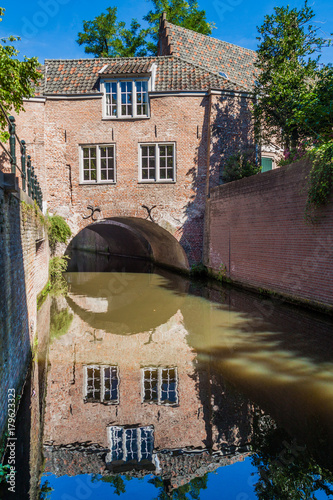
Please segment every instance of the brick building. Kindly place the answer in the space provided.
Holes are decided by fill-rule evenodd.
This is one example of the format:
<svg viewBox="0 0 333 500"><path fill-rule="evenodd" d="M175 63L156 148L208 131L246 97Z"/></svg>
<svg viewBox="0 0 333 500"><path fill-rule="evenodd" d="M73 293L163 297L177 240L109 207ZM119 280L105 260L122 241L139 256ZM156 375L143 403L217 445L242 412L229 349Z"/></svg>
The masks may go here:
<svg viewBox="0 0 333 500"><path fill-rule="evenodd" d="M174 263L177 268L202 260L205 204L210 188L219 184L224 160L232 153L242 148L255 148L251 111L252 99L251 90L255 77L254 52L173 25L161 17L159 55L155 57L110 59L45 60L43 81L35 97L26 103L26 112L17 119L19 135L25 138L34 159L47 207L51 213L58 213L67 219L75 235L93 221L82 218L90 214L88 207L99 207L98 216L111 222L116 218L115 224L127 231L129 218L132 223L130 231L150 244L154 238L163 241L167 231L179 242L186 254L187 264ZM147 235L136 221L146 218L153 220L161 230L154 235ZM105 234L99 225L93 229L104 238Z"/></svg>

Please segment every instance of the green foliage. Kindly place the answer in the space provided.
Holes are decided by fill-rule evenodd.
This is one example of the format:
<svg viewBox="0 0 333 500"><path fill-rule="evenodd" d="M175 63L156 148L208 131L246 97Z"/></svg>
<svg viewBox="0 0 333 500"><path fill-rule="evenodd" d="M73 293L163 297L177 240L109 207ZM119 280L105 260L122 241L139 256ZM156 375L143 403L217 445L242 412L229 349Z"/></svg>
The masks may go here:
<svg viewBox="0 0 333 500"><path fill-rule="evenodd" d="M20 52L11 44L20 40L18 37L10 36L9 37L0 39L0 102L4 108L7 114L11 114L13 109L18 113L23 109L23 99L32 97L35 93L34 87L41 78L37 57L29 58L24 57L23 62L16 58ZM4 142L8 140L7 123L4 116L0 112L0 140ZM0 8L0 23L6 9Z"/></svg>
<svg viewBox="0 0 333 500"><path fill-rule="evenodd" d="M333 121L333 68L330 66L326 66L317 72L316 77L311 86L303 91L300 95L299 101L295 103L293 110L293 119L303 131L303 133L314 141L326 141L332 139Z"/></svg>
<svg viewBox="0 0 333 500"><path fill-rule="evenodd" d="M252 464L258 468L259 479L255 486L255 490L258 500L294 500L317 499L315 492L319 490L324 491L329 498L333 491L327 484L333 482L333 474L319 466L304 446L300 446L295 440L291 440L288 434L282 429L277 428L273 421L257 414L254 420L254 434L253 441L254 453L252 457Z"/></svg>
<svg viewBox="0 0 333 500"><path fill-rule="evenodd" d="M55 489L51 487L49 481L45 481L45 483L41 487L39 493L38 500L48 500L51 498L51 494L54 490Z"/></svg>
<svg viewBox="0 0 333 500"><path fill-rule="evenodd" d="M243 150L245 151L240 151L230 156L226 161L223 167L222 178L223 182L226 183L257 174L261 171L260 165L256 164L253 150Z"/></svg>
<svg viewBox="0 0 333 500"><path fill-rule="evenodd" d="M67 333L72 322L73 318L73 314L69 312L68 308L60 310L58 308L55 299L52 300L51 309L50 334L50 339L51 341L64 335Z"/></svg>
<svg viewBox="0 0 333 500"><path fill-rule="evenodd" d="M149 11L144 17L143 19L149 23L150 27L149 33L151 37L152 41L147 42L147 46L150 53L157 55L158 51L159 25L160 16L165 12L167 21L179 26L207 35L211 35L215 23L208 23L206 19L206 14L205 10L199 10L198 2L195 0L151 0L155 9Z"/></svg>
<svg viewBox="0 0 333 500"><path fill-rule="evenodd" d="M68 239L72 234L70 229L68 225L64 219L58 215L48 217L48 234L50 246L53 250L57 242L62 243L66 243Z"/></svg>
<svg viewBox="0 0 333 500"><path fill-rule="evenodd" d="M198 277L202 278L207 277L208 273L207 267L201 262L194 264L191 265L190 273L192 277Z"/></svg>
<svg viewBox="0 0 333 500"><path fill-rule="evenodd" d="M309 180L308 195L306 209L306 218L311 221L315 221L314 216L315 209L326 204L332 194L333 182L333 140L325 142L312 149L309 153L312 162L312 168L308 180Z"/></svg>
<svg viewBox="0 0 333 500"><path fill-rule="evenodd" d="M168 487L168 483L161 478L160 477L156 477L147 481L160 490L158 495L157 500L199 500L201 490L207 489L208 477L207 473L201 477L197 477L193 479L188 483L179 487L175 490L169 491Z"/></svg>
<svg viewBox="0 0 333 500"><path fill-rule="evenodd" d="M7 476L10 470L10 466L8 465L4 465L0 463L0 483L3 482L5 482Z"/></svg>
<svg viewBox="0 0 333 500"><path fill-rule="evenodd" d="M183 27L208 35L212 33L213 23L206 22L206 14L204 10L199 10L198 3L194 0L152 0L154 9L149 11L142 19L150 24L148 29L144 29L136 19L132 19L130 27L126 29L126 23L122 21L117 21L117 7L108 7L105 14L104 12L91 21L83 21L83 31L78 33L77 44L85 46L85 52L93 55L96 57L142 57L152 54L157 56L158 46L158 42L159 20L162 13L166 12L168 21Z"/></svg>
<svg viewBox="0 0 333 500"><path fill-rule="evenodd" d="M68 262L67 261L69 257L65 256L61 257L57 257L57 256L50 259L49 267L49 271L50 281L52 293L54 295L62 294L67 292L67 283L63 275L63 274L67 269Z"/></svg>
<svg viewBox="0 0 333 500"><path fill-rule="evenodd" d="M77 44L85 46L85 53L92 54L96 57L142 57L147 55L145 38L147 34L147 30L142 29L139 23L134 18L131 22L130 29L127 29L125 22L117 22L117 7L108 7L105 14L104 12L91 21L83 21L83 32L78 33Z"/></svg>
<svg viewBox="0 0 333 500"><path fill-rule="evenodd" d="M123 476L119 475L107 476L101 476L94 474L92 477L92 482L94 483L98 481L104 482L105 483L109 483L114 489L114 494L118 495L119 496L124 493L126 492L126 488L124 480L128 481L132 479L132 477L127 475Z"/></svg>
<svg viewBox="0 0 333 500"><path fill-rule="evenodd" d="M328 81L331 82L331 71L326 68L321 70L319 65L320 53L322 47L332 42L317 35L321 27L310 24L315 15L306 2L301 9L285 7L275 7L274 14L265 16L263 25L258 28L259 34L258 56L256 65L258 69L256 93L256 104L254 108L257 135L264 139L273 135L281 139L287 148L296 148L302 139L309 137L309 131L313 129L311 135L321 133L322 129L328 130L332 120L331 98L325 96L325 89ZM326 116L322 128L320 117Z"/></svg>

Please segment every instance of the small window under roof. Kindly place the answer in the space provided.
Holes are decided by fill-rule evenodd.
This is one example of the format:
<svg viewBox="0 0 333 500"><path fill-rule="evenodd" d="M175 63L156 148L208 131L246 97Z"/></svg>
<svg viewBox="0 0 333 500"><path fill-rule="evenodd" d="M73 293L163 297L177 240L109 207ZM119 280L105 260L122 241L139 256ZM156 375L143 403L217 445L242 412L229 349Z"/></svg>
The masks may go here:
<svg viewBox="0 0 333 500"><path fill-rule="evenodd" d="M220 76L222 76L224 78L229 79L228 75L224 72L219 72Z"/></svg>

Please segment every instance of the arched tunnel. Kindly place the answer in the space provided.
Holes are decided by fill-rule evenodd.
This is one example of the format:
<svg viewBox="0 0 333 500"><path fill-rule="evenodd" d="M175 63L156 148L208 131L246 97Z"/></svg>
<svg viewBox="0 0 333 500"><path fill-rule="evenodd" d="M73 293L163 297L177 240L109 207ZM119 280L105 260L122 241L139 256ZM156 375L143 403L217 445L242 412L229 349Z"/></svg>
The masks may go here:
<svg viewBox="0 0 333 500"><path fill-rule="evenodd" d="M72 250L84 250L96 253L104 253L115 256L138 258L153 262L160 265L183 271L189 271L189 263L185 252L183 248L173 235L155 223L147 220L133 217L115 217L95 222L80 231L72 240L67 249L67 254L70 254Z"/></svg>

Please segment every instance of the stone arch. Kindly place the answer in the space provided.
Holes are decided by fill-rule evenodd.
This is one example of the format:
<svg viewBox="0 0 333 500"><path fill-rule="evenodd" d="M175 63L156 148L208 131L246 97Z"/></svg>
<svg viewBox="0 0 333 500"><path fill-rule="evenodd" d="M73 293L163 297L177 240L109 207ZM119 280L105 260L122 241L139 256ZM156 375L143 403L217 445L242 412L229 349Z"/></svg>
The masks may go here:
<svg viewBox="0 0 333 500"><path fill-rule="evenodd" d="M183 271L189 271L189 264L185 251L181 245L173 235L155 223L148 220L134 217L114 217L94 222L83 229L73 238L67 250L67 254L72 249L87 249L94 250L91 247L91 232L98 234L97 241L96 252L103 252L115 255L141 258L153 261L157 264Z"/></svg>

